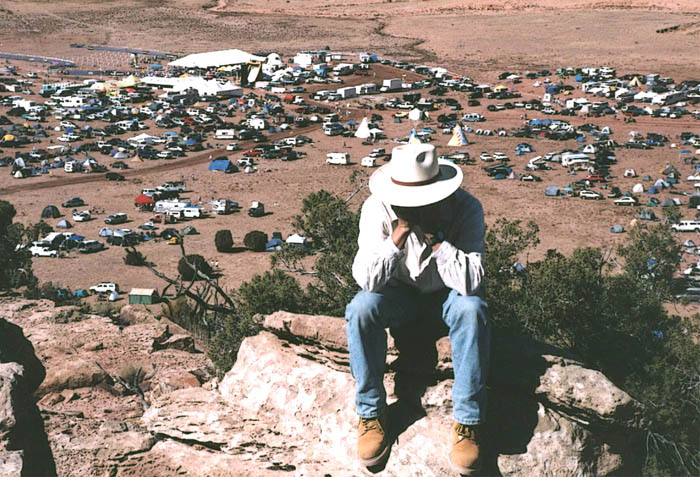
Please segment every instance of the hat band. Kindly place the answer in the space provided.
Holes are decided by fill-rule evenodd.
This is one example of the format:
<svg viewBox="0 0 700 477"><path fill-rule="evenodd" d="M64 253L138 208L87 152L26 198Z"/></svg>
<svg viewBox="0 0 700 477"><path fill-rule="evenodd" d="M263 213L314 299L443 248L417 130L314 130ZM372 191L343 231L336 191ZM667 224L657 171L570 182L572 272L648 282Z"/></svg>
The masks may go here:
<svg viewBox="0 0 700 477"><path fill-rule="evenodd" d="M440 176L439 172L435 176L429 179L421 181L413 182L405 182L396 180L392 176L391 181L394 183L401 186L406 186L410 187L415 186L420 186L427 185L432 183L437 182Z"/></svg>

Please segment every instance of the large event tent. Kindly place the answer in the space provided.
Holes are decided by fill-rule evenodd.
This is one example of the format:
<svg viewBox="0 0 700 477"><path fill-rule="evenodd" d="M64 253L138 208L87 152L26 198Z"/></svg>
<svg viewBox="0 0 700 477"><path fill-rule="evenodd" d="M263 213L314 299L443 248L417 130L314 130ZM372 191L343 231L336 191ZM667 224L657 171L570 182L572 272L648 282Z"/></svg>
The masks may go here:
<svg viewBox="0 0 700 477"><path fill-rule="evenodd" d="M185 56L169 63L170 67L197 68L205 69L213 67L218 67L230 65L243 64L253 61L266 61L265 57L258 56L236 49L225 50L199 53Z"/></svg>

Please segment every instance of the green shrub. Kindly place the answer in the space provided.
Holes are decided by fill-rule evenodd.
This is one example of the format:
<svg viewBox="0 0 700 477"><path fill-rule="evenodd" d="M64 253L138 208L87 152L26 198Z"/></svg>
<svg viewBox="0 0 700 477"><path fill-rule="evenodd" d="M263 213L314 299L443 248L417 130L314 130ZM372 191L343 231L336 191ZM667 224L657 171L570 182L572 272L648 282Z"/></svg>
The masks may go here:
<svg viewBox="0 0 700 477"><path fill-rule="evenodd" d="M229 252L233 247L234 241L230 230L218 230L215 235L215 245L218 252Z"/></svg>
<svg viewBox="0 0 700 477"><path fill-rule="evenodd" d="M234 365L238 351L242 342L246 337L255 335L260 331L261 327L252 317L238 314L232 314L224 316L220 323L220 330L213 337L209 345L207 354L209 358L215 366L217 375L221 377Z"/></svg>
<svg viewBox="0 0 700 477"><path fill-rule="evenodd" d="M197 274L195 273L195 269L199 272L211 277L212 271L211 267L203 256L195 254L190 254L181 258L178 263L178 271L184 280L191 281L197 279Z"/></svg>
<svg viewBox="0 0 700 477"><path fill-rule="evenodd" d="M32 259L27 250L17 248L22 242L25 229L21 223L12 223L17 212L10 202L0 199L0 291L25 286L36 289L37 280L32 271Z"/></svg>
<svg viewBox="0 0 700 477"><path fill-rule="evenodd" d="M244 245L255 252L264 252L268 241L268 237L266 233L258 230L254 230L247 233L244 238Z"/></svg>

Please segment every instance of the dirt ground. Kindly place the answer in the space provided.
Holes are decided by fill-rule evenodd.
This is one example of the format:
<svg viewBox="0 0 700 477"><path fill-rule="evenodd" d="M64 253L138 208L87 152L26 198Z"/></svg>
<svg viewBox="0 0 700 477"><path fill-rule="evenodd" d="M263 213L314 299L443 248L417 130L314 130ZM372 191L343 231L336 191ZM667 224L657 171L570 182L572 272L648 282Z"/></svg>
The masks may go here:
<svg viewBox="0 0 700 477"><path fill-rule="evenodd" d="M127 55L101 53L69 47L73 42L151 49L179 54L234 47L253 52L280 52L286 59L298 50L323 48L356 53L361 51L438 66L492 85L501 71L521 72L567 66L614 66L620 74L654 72L680 80L700 78L696 53L700 45L700 4L693 0L660 2L615 0L594 4L573 1L449 0L386 2L321 0L219 1L126 1L44 2L20 0L0 10L0 52L36 54L71 59L86 67L126 67ZM19 182L0 173L0 196L16 205L21 222L36 222L45 204L56 204L76 195L105 212L92 221L75 225L74 232L95 239L107 213L127 212L131 220L126 226L135 228L153 215L135 210L132 199L143 189L169 180L185 179L194 203L227 197L247 207L252 200L262 200L271 214L261 218L249 218L245 212L190 222L201 232L186 239L187 250L219 262L225 286L234 287L269 268L269 255L250 252L220 254L213 245L215 230L230 228L238 246L247 232L254 229L292 233L290 223L306 195L323 188L348 197L355 188L348 178L371 148L356 139L326 138L318 128L302 132L314 139L314 147L304 146L308 156L295 162L262 161L257 174L224 174L206 171L211 150L176 160L137 164L122 184L97 181L88 175L76 178L63 172ZM535 220L540 227L541 244L529 257L538 258L551 247L566 253L583 246L613 247L626 237L608 231L613 223L628 226L638 209L615 207L610 200L546 199L543 188L549 184L563 186L575 179L560 167L540 173L543 183L525 183L514 180L495 181L487 177L480 164L464 167L465 187L483 201L488 225L500 218ZM116 280L124 291L134 287L162 287L162 281L141 269L124 266L121 246L92 255L73 254L63 259L36 258L35 268L40 279L58 282L76 289L107 280ZM664 147L646 151L619 149L612 183L628 191L638 180L621 177L627 167L656 179L665 163L676 164L684 177L691 172L675 148ZM626 141L630 131L662 133L674 140L680 132L700 130L699 121L644 118L632 125L619 118L566 118L576 125L588 122L611 127L618 142ZM578 146L574 141L524 140L534 146L536 153L515 157L514 148L522 139L470 135L467 149L473 157L483 151L508 153L517 174L532 156ZM180 253L177 247L150 241L138 249L168 273L173 273ZM464 109L484 113L488 120L478 127L508 129L522 124L520 109L486 113L484 100L481 107ZM395 124L386 111L383 125L389 139L407 135L412 127L435 126L435 122ZM325 154L330 151L349 151L354 164L344 168L325 165ZM541 98L542 90L528 80L517 86L524 99ZM381 77L400 77L406 71L385 67L372 70ZM21 73L44 70L42 66L17 62ZM355 100L348 108L353 118L362 118L361 105ZM434 142L443 151L450 136L437 133ZM350 202L356 208L368 194L365 189ZM682 181L678 191L692 192L692 184ZM465 93L450 93L466 107ZM380 144L389 151L394 142ZM677 196L661 193L660 200ZM656 30L678 27L664 34ZM689 219L695 212L682 209Z"/></svg>

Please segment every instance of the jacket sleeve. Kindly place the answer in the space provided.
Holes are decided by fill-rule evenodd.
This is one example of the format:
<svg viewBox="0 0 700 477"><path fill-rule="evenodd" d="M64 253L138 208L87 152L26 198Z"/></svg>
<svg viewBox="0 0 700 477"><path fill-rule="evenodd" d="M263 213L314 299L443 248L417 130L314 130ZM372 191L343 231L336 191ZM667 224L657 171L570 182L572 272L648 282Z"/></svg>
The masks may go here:
<svg viewBox="0 0 700 477"><path fill-rule="evenodd" d="M398 261L403 255L402 251L396 247L391 236L391 224L386 221L381 204L370 197L363 205L360 219L358 243L359 247L353 263L352 271L354 279L364 291L375 292L387 284Z"/></svg>
<svg viewBox="0 0 700 477"><path fill-rule="evenodd" d="M446 239L434 253L438 272L445 285L464 296L480 294L484 273L481 261L485 247L484 242L485 227L483 209L479 201L468 193L467 196L458 196L456 210L458 211L447 235Z"/></svg>

